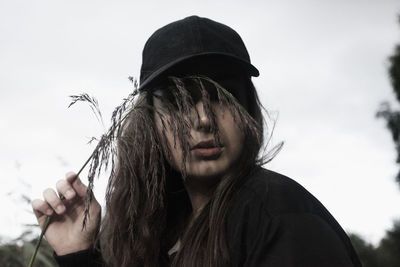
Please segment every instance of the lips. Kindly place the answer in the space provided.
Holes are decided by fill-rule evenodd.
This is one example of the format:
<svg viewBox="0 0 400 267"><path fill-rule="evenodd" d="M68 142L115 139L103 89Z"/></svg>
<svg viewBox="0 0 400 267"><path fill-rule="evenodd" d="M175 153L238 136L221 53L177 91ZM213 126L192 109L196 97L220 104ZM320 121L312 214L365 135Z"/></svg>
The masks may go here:
<svg viewBox="0 0 400 267"><path fill-rule="evenodd" d="M214 140L208 140L206 141L202 141L198 143L194 146L191 149L194 154L199 157L207 158L211 158L219 156L223 149L223 147L222 146L218 146Z"/></svg>
<svg viewBox="0 0 400 267"><path fill-rule="evenodd" d="M202 141L198 143L190 149L193 149L191 150L197 149L208 148L212 148L217 147L216 142L213 140L209 140L205 141Z"/></svg>

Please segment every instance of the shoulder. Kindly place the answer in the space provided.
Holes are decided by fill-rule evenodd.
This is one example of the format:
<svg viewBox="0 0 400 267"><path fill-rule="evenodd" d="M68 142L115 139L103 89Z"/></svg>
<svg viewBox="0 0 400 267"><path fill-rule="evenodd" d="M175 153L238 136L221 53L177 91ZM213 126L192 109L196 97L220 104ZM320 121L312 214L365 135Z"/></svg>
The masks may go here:
<svg viewBox="0 0 400 267"><path fill-rule="evenodd" d="M246 179L233 199L226 220L227 241L232 255L233 262L241 263L237 266L243 266L244 262L259 261L272 263L276 266L294 266L282 264L285 260L301 262L309 266L317 266L322 263L327 267L326 262L358 262L357 257L347 236L341 227L333 217L317 199L296 181L284 175L262 168L258 166ZM336 266L351 266L347 264L340 264ZM253 266L261 266L254 262ZM295 266L306 266L301 264Z"/></svg>
<svg viewBox="0 0 400 267"><path fill-rule="evenodd" d="M271 216L280 215L290 213L302 213L306 212L317 213L324 209L322 204L309 192L302 186L294 180L284 175L258 166L246 179L234 198L232 204L233 206L237 205L242 206L243 204L262 205L265 212Z"/></svg>
<svg viewBox="0 0 400 267"><path fill-rule="evenodd" d="M239 226L244 217L249 221L257 222L264 224L273 219L279 219L292 218L294 223L297 219L301 220L307 217L328 225L342 239L347 242L347 236L344 231L335 219L318 199L316 198L302 186L292 179L286 176L258 166L246 179L232 200L227 219L228 227L231 222Z"/></svg>

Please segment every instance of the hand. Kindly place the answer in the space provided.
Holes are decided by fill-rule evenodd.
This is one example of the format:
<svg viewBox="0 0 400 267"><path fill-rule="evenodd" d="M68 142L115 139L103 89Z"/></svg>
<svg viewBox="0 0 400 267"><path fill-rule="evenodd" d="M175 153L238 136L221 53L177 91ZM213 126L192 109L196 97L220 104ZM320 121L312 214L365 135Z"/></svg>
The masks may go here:
<svg viewBox="0 0 400 267"><path fill-rule="evenodd" d="M82 225L86 203L86 187L74 173L68 173L65 179L57 181L56 187L59 195L51 188L45 190L43 193L44 200L40 199L36 199L32 201L32 208L40 226L43 229L47 217L51 215L51 220L45 234L46 239L59 257L60 256L90 248L94 239L98 233L101 216L101 207L95 198L92 199L90 206L90 213L86 222L86 227L82 230ZM60 199L61 195L65 197L64 201Z"/></svg>

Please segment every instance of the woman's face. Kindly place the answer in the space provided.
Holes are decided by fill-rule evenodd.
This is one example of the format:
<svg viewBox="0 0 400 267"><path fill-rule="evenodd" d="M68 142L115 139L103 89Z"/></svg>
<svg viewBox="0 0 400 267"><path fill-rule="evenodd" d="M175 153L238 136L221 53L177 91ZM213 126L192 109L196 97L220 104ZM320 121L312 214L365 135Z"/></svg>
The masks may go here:
<svg viewBox="0 0 400 267"><path fill-rule="evenodd" d="M188 156L185 163L186 171L188 177L205 179L220 178L226 175L230 174L243 149L244 135L234 120L229 108L215 101L211 101L211 107L215 115L216 123L219 133L220 145L218 145L210 128L210 119L205 112L201 98L195 101L195 105L192 109L190 114L184 115L188 122L191 115L192 121L190 129L190 136L189 140L190 148ZM165 124L165 134L171 154L170 165L178 171L181 171L183 153L179 141L174 147L174 132L168 124ZM155 109L163 114L164 120L172 118L167 114L163 113L164 105L162 98L157 97L153 97L153 104ZM154 118L158 133L161 137L163 129L162 117L155 111Z"/></svg>

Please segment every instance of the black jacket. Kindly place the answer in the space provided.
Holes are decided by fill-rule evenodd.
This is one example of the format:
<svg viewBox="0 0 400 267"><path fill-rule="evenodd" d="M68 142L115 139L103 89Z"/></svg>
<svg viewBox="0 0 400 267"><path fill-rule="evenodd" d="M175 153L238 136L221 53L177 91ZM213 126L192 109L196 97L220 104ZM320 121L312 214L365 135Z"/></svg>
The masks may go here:
<svg viewBox="0 0 400 267"><path fill-rule="evenodd" d="M249 177L233 200L226 221L227 240L230 254L232 267L252 267L261 266L284 267L359 267L361 264L347 235L336 221L320 202L298 183L285 176L259 167ZM97 267L102 266L101 254L90 251L83 251L55 258L61 267L78 267L82 266Z"/></svg>

